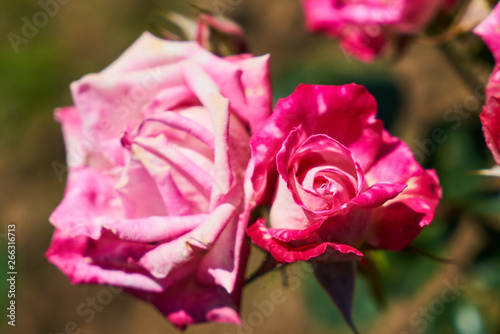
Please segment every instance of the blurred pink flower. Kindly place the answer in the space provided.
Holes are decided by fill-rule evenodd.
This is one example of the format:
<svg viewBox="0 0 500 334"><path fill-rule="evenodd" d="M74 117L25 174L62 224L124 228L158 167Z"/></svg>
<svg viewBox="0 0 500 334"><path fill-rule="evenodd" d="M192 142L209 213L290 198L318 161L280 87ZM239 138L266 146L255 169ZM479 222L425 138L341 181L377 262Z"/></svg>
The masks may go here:
<svg viewBox="0 0 500 334"><path fill-rule="evenodd" d="M498 4L493 10L489 16L474 29L474 33L482 38L489 48L494 57L496 64L490 77L486 87L486 103L480 116L481 121L483 125L483 131L487 144L493 155L496 161L500 166L500 76L500 7Z"/></svg>
<svg viewBox="0 0 500 334"><path fill-rule="evenodd" d="M244 175L250 156L248 128L256 131L269 115L271 108L268 56L256 57L245 55L229 58L218 58L193 42L176 42L161 40L145 32L122 56L101 73L88 75L70 85L75 106L56 110L56 118L62 125L68 159L69 175L64 199L51 215L50 221L56 228L47 256L74 284L89 283L115 285L155 305L172 323L181 328L193 323L210 321L240 323L239 308L242 284L248 251L245 236L251 200L244 193Z"/></svg>
<svg viewBox="0 0 500 334"><path fill-rule="evenodd" d="M441 190L436 173L432 170L423 169L416 161L407 145L384 130L382 122L376 119L377 106L374 98L361 86L352 84L341 86L325 86L301 85L288 97L279 101L271 117L251 138L253 174L249 172L258 202L271 205L269 228L262 218L246 230L252 241L271 254L278 262L313 261L320 263L355 260L363 257L362 246L399 251L409 244L426 225L430 224L441 196Z"/></svg>
<svg viewBox="0 0 500 334"><path fill-rule="evenodd" d="M302 0L305 13L307 30L314 32L323 32L332 37L340 39L340 45L347 53L365 62L373 61L377 55L381 53L393 37L400 35L410 35L419 32L433 17L439 9L452 7L456 0L390 0L386 1L378 0Z"/></svg>

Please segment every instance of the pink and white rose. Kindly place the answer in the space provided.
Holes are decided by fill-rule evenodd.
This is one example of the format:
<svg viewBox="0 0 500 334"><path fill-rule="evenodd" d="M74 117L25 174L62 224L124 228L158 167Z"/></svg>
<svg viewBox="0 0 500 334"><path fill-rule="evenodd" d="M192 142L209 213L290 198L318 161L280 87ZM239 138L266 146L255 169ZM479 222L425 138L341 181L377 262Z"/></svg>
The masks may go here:
<svg viewBox="0 0 500 334"><path fill-rule="evenodd" d="M165 41L145 32L122 56L102 72L85 76L71 85L74 106L57 110L55 116L62 126L68 158L69 174L64 199L51 215L50 222L56 227L52 241L46 255L75 284L88 283L114 285L153 304L175 325L181 328L194 323L211 321L240 323L239 308L243 278L248 251L245 236L251 201L244 193L244 175L250 156L248 127L252 132L259 129L271 111L271 99L268 56L256 57L245 55L227 58L216 57L194 42L179 42Z"/></svg>
<svg viewBox="0 0 500 334"><path fill-rule="evenodd" d="M271 205L269 226L262 218L248 228L247 232L253 242L270 253L279 263L288 263L296 261L315 261L321 263L358 260L363 257L362 251L365 247L398 251L404 248L418 235L422 228L430 224L441 196L441 189L436 173L420 167L407 145L384 130L382 121L376 119L377 105L375 100L363 86L352 84L341 86L301 85L288 97L279 101L273 113L263 127L254 134L251 140L253 173L249 173L258 202Z"/></svg>
<svg viewBox="0 0 500 334"><path fill-rule="evenodd" d="M305 13L307 30L314 32L323 32L331 37L339 39L341 47L349 54L365 62L373 61L377 55L383 51L392 39L400 35L412 35L422 30L441 8L449 8L457 1L451 0L390 0L386 1L380 0L302 0Z"/></svg>

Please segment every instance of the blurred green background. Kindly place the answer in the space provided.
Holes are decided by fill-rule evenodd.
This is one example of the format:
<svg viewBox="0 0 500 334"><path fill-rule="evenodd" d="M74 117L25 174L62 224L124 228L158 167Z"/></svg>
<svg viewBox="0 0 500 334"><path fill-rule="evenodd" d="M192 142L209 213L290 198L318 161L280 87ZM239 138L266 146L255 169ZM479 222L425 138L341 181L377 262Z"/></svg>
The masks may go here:
<svg viewBox="0 0 500 334"><path fill-rule="evenodd" d="M377 266L379 275L378 291L386 297L384 301L373 298L373 281L359 276L354 307L354 318L362 333L458 333L462 334L500 333L500 183L495 179L474 175L471 171L491 167L494 162L485 146L477 117L483 100L477 98L437 47L415 41L399 59L386 58L369 65L360 63L341 52L335 41L305 33L299 0L193 0L198 6L213 10L225 6L227 14L241 24L247 31L252 52L257 55L271 53L274 99L286 96L300 83L339 84L354 82L365 85L376 96L380 107L379 114L393 134L407 141L426 167L436 168L444 189L444 197L435 220L415 241L415 245L437 256L456 260L458 264L442 264L414 252L390 253L381 251L370 254L369 260ZM162 24L157 9L170 9L186 14L195 14L194 10L183 0L126 1L108 0L66 1L32 34L14 48L8 36L10 32L22 36L25 20L31 21L43 8L38 1L19 0L0 3L0 26L3 37L0 46L0 249L0 333L176 333L175 329L151 306L125 295L117 295L90 321L76 313L77 306L98 294L102 286L72 286L66 277L44 259L44 253L48 246L53 229L47 218L62 198L66 174L59 167L65 163L64 149L59 125L52 119L53 108L72 104L68 84L87 73L100 71L120 55L153 22ZM295 289L284 287L279 273L262 277L247 287L243 299L242 320L255 326L239 328L231 325L199 325L188 329L186 333L350 333L337 311L310 274L297 264L287 268L289 278L298 277L301 284ZM7 326L4 314L7 300L5 235L8 224L16 223L17 244L16 327ZM256 323L255 313L274 289L283 289L286 301ZM489 75L488 54L480 41L470 37L465 41L485 54L486 65L478 75L482 81ZM442 301L442 294L454 281L465 287L451 303ZM248 271L255 269L263 254L255 247ZM445 141L436 142L431 135L435 129L443 129ZM458 111L472 104L465 116ZM442 116L450 109L449 118Z"/></svg>

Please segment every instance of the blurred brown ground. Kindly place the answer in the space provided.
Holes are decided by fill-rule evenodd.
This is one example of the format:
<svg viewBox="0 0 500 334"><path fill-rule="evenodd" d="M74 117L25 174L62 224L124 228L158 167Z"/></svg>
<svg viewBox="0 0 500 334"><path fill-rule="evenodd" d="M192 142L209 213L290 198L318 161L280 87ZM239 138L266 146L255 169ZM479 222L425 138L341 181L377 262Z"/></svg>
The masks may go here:
<svg viewBox="0 0 500 334"><path fill-rule="evenodd" d="M5 333L63 333L67 322L75 321L84 334L125 333L176 333L175 329L149 305L126 295L115 295L111 303L88 324L76 312L77 306L89 297L94 297L103 287L89 286L72 286L64 275L46 261L43 254L48 246L53 228L48 222L48 217L63 196L64 182L59 181L52 167L53 162L64 163L64 150L59 126L52 118L52 108L71 103L68 84L86 73L100 71L113 60L147 28L147 14L152 7L139 0L122 1L114 0L71 1L60 8L60 12L26 45L22 45L18 55L7 46L2 49L6 54L4 58L15 62L14 58L46 48L56 48L62 62L52 75L61 77L58 86L47 89L49 96L34 115L15 124L16 128L2 134L0 166L0 216L2 234L8 223L17 223L18 292L17 305L17 325L14 329L0 324L0 330ZM299 0L242 0L230 14L241 21L248 33L253 52L258 55L268 53L272 55L273 76L296 63L317 64L335 62L348 71L363 71L366 66L345 57L334 41L305 33ZM420 138L429 125L442 123L442 112L469 94L464 85L435 48L417 43L392 67L390 61L381 61L374 65L396 77L404 89L405 105L393 131L411 144L414 138ZM303 289L295 291L285 288L286 303L276 306L274 313L257 328L249 332L230 325L200 325L188 329L186 333L325 333L329 331L310 320L304 311L308 306L302 297ZM271 290L282 287L279 276L270 284L270 277L266 276L251 284L244 292L242 318L247 321L250 314L256 310L254 303L268 299ZM1 28L19 30L21 24L20 17L31 15L39 9L34 1L15 11L0 10ZM193 1L209 10L215 1ZM259 260L260 252L256 252L249 267L254 269ZM16 104L5 104L1 109L16 108ZM336 333L348 333L347 327L341 327ZM443 84L434 85L438 78ZM38 39L48 41L44 46ZM10 66L8 62L1 66Z"/></svg>

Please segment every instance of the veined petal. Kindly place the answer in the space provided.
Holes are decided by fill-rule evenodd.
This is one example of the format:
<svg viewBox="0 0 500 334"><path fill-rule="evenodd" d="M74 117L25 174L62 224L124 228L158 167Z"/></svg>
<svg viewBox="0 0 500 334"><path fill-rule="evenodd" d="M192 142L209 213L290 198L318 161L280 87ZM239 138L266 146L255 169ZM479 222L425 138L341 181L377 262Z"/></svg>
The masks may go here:
<svg viewBox="0 0 500 334"><path fill-rule="evenodd" d="M219 206L210 214L205 222L190 232L168 243L161 244L150 252L144 255L140 262L155 278L164 278L177 266L185 263L194 258L194 256L207 251L212 248L214 243L234 216L235 207L228 202Z"/></svg>

